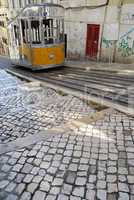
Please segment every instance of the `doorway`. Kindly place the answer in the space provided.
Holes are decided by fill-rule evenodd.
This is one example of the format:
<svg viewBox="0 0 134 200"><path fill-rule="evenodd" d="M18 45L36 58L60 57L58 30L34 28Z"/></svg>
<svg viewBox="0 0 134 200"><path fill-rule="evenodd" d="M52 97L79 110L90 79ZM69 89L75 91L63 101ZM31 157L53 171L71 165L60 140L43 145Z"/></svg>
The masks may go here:
<svg viewBox="0 0 134 200"><path fill-rule="evenodd" d="M94 24L88 24L87 27L87 34L86 49L86 56L92 59L97 59L98 49L99 38L100 30L100 25Z"/></svg>

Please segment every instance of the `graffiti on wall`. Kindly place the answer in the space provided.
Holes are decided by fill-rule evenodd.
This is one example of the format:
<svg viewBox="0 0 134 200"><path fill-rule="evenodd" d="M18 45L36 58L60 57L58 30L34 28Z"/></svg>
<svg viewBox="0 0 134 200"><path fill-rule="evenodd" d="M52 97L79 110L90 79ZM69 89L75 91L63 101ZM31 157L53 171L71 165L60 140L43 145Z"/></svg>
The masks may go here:
<svg viewBox="0 0 134 200"><path fill-rule="evenodd" d="M104 36L102 39L103 44L105 48L109 48L112 47L112 41L111 40L107 40Z"/></svg>
<svg viewBox="0 0 134 200"><path fill-rule="evenodd" d="M131 35L132 32L134 32L134 28L133 28L130 30L122 36L121 36L119 41L118 52L120 52L123 57L128 57L134 55L134 41L132 36Z"/></svg>

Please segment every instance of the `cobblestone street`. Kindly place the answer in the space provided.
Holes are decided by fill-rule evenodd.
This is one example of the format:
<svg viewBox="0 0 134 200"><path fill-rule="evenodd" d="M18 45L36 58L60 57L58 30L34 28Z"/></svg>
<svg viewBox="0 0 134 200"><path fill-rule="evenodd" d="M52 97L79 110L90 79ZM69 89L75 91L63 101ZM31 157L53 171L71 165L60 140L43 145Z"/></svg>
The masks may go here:
<svg viewBox="0 0 134 200"><path fill-rule="evenodd" d="M65 133L53 135L46 139L36 143L31 144L23 148L16 148L16 150L0 154L0 200L134 200L134 118L114 110L113 112L108 112L104 118L86 125L82 125L78 128L72 127L65 129ZM70 121L88 116L96 111L80 99L49 88L42 88L38 82L32 83L21 80L1 70L0 73L0 145L7 145L18 139L25 138L32 135L33 137L41 132L46 131L52 128L62 128Z"/></svg>
<svg viewBox="0 0 134 200"><path fill-rule="evenodd" d="M32 85L29 83L24 82L9 75L5 71L1 71L0 78L1 87L0 90L0 133L1 137L0 138L0 143L6 143L15 139L19 137L27 136L29 134L34 134L39 132L39 131L54 127L66 123L67 120L72 118L73 119L79 118L95 111L80 100L70 95L66 96L65 94L60 95L53 90L48 88L41 88L37 82Z"/></svg>

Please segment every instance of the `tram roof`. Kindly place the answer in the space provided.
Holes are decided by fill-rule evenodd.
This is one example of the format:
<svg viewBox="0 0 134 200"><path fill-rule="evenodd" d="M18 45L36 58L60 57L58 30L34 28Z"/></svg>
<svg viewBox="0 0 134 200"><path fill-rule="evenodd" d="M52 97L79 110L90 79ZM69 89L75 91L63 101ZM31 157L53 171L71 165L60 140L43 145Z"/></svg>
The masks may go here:
<svg viewBox="0 0 134 200"><path fill-rule="evenodd" d="M27 5L20 11L16 17L13 17L15 18L10 21L9 22L8 24L12 23L15 19L19 17L20 19L22 17L23 19L23 14L25 13L26 18L27 16L31 17L34 17L34 15L29 16L31 15L29 14L27 15L26 13L31 7L31 9L34 8L32 9L39 7L45 8L49 7L52 8L50 7L54 8L55 7L64 9L64 7L62 5L50 3L42 3L38 4L31 4Z"/></svg>
<svg viewBox="0 0 134 200"><path fill-rule="evenodd" d="M65 8L61 5L52 3L33 3L35 4L30 4L25 6L23 9L23 11L28 8L35 7L59 7L64 9Z"/></svg>

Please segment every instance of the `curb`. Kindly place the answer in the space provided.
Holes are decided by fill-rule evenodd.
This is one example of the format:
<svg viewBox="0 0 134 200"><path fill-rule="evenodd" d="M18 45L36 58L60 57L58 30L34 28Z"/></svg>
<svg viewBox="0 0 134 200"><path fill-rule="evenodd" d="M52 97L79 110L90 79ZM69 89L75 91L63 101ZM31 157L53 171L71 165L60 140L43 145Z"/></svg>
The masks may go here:
<svg viewBox="0 0 134 200"><path fill-rule="evenodd" d="M82 126L90 125L90 124L99 120L100 120L104 119L107 114L112 114L114 111L114 109L110 108L103 110L92 114L89 116L81 118L77 120L74 120L70 122L71 125L77 128L80 128Z"/></svg>

